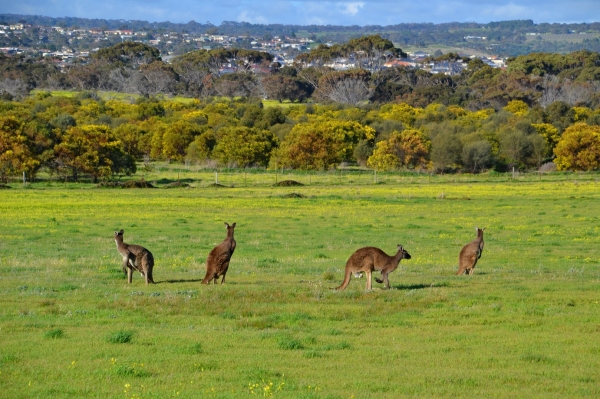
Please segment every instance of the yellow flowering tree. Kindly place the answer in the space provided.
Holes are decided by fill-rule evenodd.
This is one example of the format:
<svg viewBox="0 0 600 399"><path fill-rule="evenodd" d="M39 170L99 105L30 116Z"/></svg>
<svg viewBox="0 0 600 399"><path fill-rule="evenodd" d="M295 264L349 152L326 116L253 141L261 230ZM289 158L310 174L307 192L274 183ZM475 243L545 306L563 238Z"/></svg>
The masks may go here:
<svg viewBox="0 0 600 399"><path fill-rule="evenodd" d="M600 126L590 126L584 123L580 123L569 127L564 132L554 150L556 157L555 161L558 170L568 170L585 171L596 170L600 168Z"/></svg>
<svg viewBox="0 0 600 399"><path fill-rule="evenodd" d="M560 139L560 135L558 129L551 124L547 123L541 123L539 124L532 124L532 127L534 127L538 134L542 136L546 143L550 154Z"/></svg>
<svg viewBox="0 0 600 399"><path fill-rule="evenodd" d="M25 172L30 175L39 169L40 161L34 157L30 149L28 138L24 131L24 124L15 117L9 116L0 118L0 179L6 181L9 176L19 173Z"/></svg>
<svg viewBox="0 0 600 399"><path fill-rule="evenodd" d="M389 170L404 166L413 168L419 166L423 166L429 163L429 154L431 146L431 142L419 130L413 129L406 129L400 133L398 132L393 132L388 140L378 142L372 155L367 161L367 165L372 168L378 170Z"/></svg>
<svg viewBox="0 0 600 399"><path fill-rule="evenodd" d="M503 109L517 116L522 116L526 114L529 110L529 109L528 105L524 102L520 100L513 100L508 102L508 103Z"/></svg>
<svg viewBox="0 0 600 399"><path fill-rule="evenodd" d="M352 160L354 149L360 140L373 140L375 136L375 130L370 127L362 125L355 121L344 121L328 120L330 121L301 123L294 126L271 161L272 166L277 167L281 166L299 169L324 169L332 167L340 162Z"/></svg>

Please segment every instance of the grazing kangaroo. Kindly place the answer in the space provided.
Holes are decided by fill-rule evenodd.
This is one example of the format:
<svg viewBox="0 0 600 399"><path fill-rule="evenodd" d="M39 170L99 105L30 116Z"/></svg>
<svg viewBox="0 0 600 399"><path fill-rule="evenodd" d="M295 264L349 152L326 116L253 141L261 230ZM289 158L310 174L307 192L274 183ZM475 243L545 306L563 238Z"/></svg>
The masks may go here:
<svg viewBox="0 0 600 399"><path fill-rule="evenodd" d="M474 268L482 254L484 247L483 232L486 228L480 229L476 227L477 234L477 238L463 247L460 253L459 258L459 268L456 275L460 275L465 274L469 275L473 274Z"/></svg>
<svg viewBox="0 0 600 399"><path fill-rule="evenodd" d="M121 229L119 232L115 231L114 236L118 252L123 256L123 270L127 272L128 283L132 283L133 270L137 270L145 277L145 281L147 285L150 283L154 284L152 275L152 271L154 264L154 259L152 253L144 247L137 245L127 244L123 242L123 238L124 230Z"/></svg>
<svg viewBox="0 0 600 399"><path fill-rule="evenodd" d="M393 256L389 256L379 248L371 247L367 247L361 248L354 252L348 260L345 269L345 277L343 283L335 289L340 290L344 290L349 284L352 274L356 275L361 272L364 272L366 276L366 289L371 291L372 285L372 271L381 271L382 279L375 279L379 283L385 283L385 288L389 288L388 274L396 270L401 259L412 259L409 253L400 245L397 246L398 252Z"/></svg>
<svg viewBox="0 0 600 399"><path fill-rule="evenodd" d="M234 238L234 230L236 223L231 224L225 223L227 230L227 235L226 239L210 251L206 262L207 268L206 275L201 284L209 284L212 280L215 285L219 276L222 276L221 283L222 285L225 280L225 276L227 272L231 258L236 247L236 242Z"/></svg>

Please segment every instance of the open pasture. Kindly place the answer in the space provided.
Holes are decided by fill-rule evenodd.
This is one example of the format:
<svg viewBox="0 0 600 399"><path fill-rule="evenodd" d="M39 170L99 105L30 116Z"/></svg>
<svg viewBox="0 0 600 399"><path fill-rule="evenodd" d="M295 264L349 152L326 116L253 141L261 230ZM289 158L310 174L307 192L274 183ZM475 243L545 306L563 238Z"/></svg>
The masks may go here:
<svg viewBox="0 0 600 399"><path fill-rule="evenodd" d="M413 184L390 181L380 185L311 185L300 187L252 187L125 190L44 186L0 191L0 396L15 398L84 397L119 398L176 398L268 396L294 398L507 397L600 397L600 262L599 183L595 181L490 182ZM390 291L375 283L373 292L365 292L365 279L353 279L345 292L333 291L342 281L345 262L361 246L378 246L391 255L399 243L411 254L390 277ZM124 242L144 245L155 255L154 285L146 286L138 272L127 286L113 239L113 230L125 229ZM201 286L208 251L225 238L224 222L236 222L236 246L225 285ZM460 248L475 237L475 226L485 227L485 249L473 276L455 276Z"/></svg>

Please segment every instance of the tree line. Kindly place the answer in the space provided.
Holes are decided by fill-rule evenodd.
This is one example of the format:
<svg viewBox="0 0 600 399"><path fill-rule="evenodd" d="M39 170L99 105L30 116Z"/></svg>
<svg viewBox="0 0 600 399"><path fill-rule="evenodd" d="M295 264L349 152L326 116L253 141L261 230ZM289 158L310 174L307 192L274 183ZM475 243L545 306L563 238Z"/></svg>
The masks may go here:
<svg viewBox="0 0 600 399"><path fill-rule="evenodd" d="M556 101L544 108L538 105L531 107L522 100L513 100L500 110L489 108L472 111L458 106L435 103L424 107L414 107L404 102L356 107L337 104L299 104L286 107L264 107L262 102L254 99L215 97L187 102L139 97L135 102L99 99L91 92L82 92L73 97L56 96L43 92L19 101L0 101L0 180L25 173L30 181L42 170L61 179L76 180L88 175L95 181L127 175L136 172L136 162L160 160L201 164L210 167L239 167L284 168L321 170L346 165L360 165L377 170L407 169L443 173L537 168L551 161L560 170L597 170L600 166L600 110Z"/></svg>
<svg viewBox="0 0 600 399"><path fill-rule="evenodd" d="M433 45L443 45L453 47L470 48L488 53L493 46L493 54L513 56L538 52L570 52L582 50L600 51L600 41L597 37L579 41L578 33L600 33L600 23L535 23L531 20L498 21L489 23L455 22L437 24L429 23L404 23L384 26L374 25L363 26L256 24L246 22L226 21L217 26L209 22L201 23L192 20L186 23L154 22L135 20L115 20L68 17L51 17L31 15L0 14L0 21L7 23L26 22L40 26L59 26L64 28L129 29L148 32L155 35L170 32L197 34L209 33L236 36L251 36L257 38L271 38L275 36L299 36L308 37L320 43L331 42L346 42L353 38L370 35L379 35L401 46L427 47ZM526 33L551 34L573 34L574 39L569 41L527 40ZM34 36L21 43L18 37L0 37L0 44L7 46L21 46L35 43ZM77 46L79 50L90 50L99 44L84 41L66 44ZM467 40L466 36L486 37L486 40ZM44 44L59 46L58 42ZM51 39L60 41L59 36Z"/></svg>
<svg viewBox="0 0 600 399"><path fill-rule="evenodd" d="M147 97L159 95L178 95L197 98L213 96L241 97L295 102L314 101L357 105L371 103L405 102L414 107L425 107L432 103L460 107L472 110L491 108L500 110L513 100L524 101L530 108L539 105L545 107L558 100L573 106L584 106L594 109L600 104L600 53L581 51L563 55L559 54L537 53L508 59L508 69L493 68L478 59L461 59L457 54L449 53L430 59L434 62L463 61L467 66L460 75L452 76L430 73L425 70L401 67L383 68L386 62L405 53L377 34L351 40L343 45L321 46L298 56L293 64L284 66L274 61L272 54L253 50L234 49L197 50L174 58L168 63L163 62L157 49L137 42L125 42L94 52L89 63L69 65L63 72L49 59L0 55L0 96L6 99L22 99L33 89L93 91L98 90L134 93ZM351 60L355 68L343 71L331 69L331 62L340 58Z"/></svg>

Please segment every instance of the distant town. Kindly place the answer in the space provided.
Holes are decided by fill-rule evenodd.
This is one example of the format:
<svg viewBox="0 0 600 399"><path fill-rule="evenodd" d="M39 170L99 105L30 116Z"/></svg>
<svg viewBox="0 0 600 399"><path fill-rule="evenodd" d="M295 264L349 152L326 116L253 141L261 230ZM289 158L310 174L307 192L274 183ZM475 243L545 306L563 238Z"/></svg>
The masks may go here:
<svg viewBox="0 0 600 399"><path fill-rule="evenodd" d="M24 44L12 47L1 47L0 51L6 55L21 54L51 58L60 69L64 68L72 64L86 64L91 53L108 46L127 41L139 42L159 49L163 60L168 63L173 57L190 51L201 50L244 48L270 53L281 66L290 65L298 55L307 52L318 44L313 37L273 36L254 37L247 35L230 36L221 34L193 34L175 31L160 33L142 30L134 31L129 29L69 28L58 26L46 27L23 23L0 25L0 38L9 39ZM466 66L465 59L479 58L486 64L495 68L505 68L506 57L492 56L477 56L473 54L459 53L460 60L436 61L432 58L443 53L431 54L423 51L407 52L407 57L388 60L382 67L392 67L401 66L425 70L432 73L450 75L459 75ZM339 57L324 65L339 71L348 70L358 67L357 61L352 57ZM235 65L222 65L221 73L235 72ZM475 40L484 38L471 36L464 39ZM328 47L334 42L324 42Z"/></svg>

